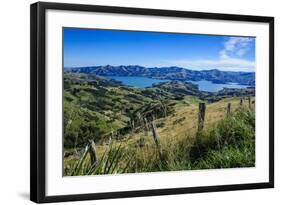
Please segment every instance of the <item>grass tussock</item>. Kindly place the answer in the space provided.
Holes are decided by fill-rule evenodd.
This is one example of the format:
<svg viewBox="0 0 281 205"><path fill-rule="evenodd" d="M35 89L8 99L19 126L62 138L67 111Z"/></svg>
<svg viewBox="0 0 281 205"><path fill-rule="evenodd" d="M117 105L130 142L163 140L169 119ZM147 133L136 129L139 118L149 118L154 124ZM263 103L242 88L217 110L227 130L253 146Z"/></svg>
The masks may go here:
<svg viewBox="0 0 281 205"><path fill-rule="evenodd" d="M200 133L197 137L191 152L192 169L200 169L246 167L250 167L255 166L255 114L252 110L245 108L239 108L237 111L223 120L222 120L213 128L203 133Z"/></svg>

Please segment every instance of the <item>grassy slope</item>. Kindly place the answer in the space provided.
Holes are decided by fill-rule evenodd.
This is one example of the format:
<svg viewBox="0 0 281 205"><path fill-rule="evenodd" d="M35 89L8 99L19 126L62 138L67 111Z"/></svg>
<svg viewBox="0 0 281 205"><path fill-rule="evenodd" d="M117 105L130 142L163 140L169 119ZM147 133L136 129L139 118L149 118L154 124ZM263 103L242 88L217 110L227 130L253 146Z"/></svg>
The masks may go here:
<svg viewBox="0 0 281 205"><path fill-rule="evenodd" d="M157 119L156 124L162 125L158 129L159 134L163 143L172 144L175 139L186 138L186 137L193 138L197 130L198 114L198 102L204 102L193 96L186 96L184 99L175 105L175 113L164 118ZM205 130L207 130L215 125L219 120L223 119L226 115L226 109L227 103L232 103L232 110L236 110L239 106L240 98L236 97L232 98L227 98L215 103L207 104L206 110L205 123ZM152 139L152 133L149 131L147 137L144 131L139 133L133 133L133 138L129 142L133 143L132 141L136 142L141 136L146 137L150 142Z"/></svg>
<svg viewBox="0 0 281 205"><path fill-rule="evenodd" d="M191 150L194 145L197 127L198 102L201 102L197 97L187 96L184 99L176 103L174 107L175 111L173 114L156 120L156 124L162 126L158 126L158 130L160 137L164 158L165 158L164 163L159 163L159 157L156 150L151 131L132 132L127 134L123 142L113 140L112 146L116 149L120 144L124 154L118 163L118 167L122 168L114 170L111 172L138 172L168 170L177 170L203 168L210 168L211 165L203 160L211 160L215 161L214 157L217 159L222 156L221 151L212 153L198 163L191 165L189 160L180 159L183 158L188 159L187 153ZM233 97L235 98L227 98L218 102L207 105L204 131L207 133L211 133L218 123L226 117L226 107L229 102L232 104L232 110L238 109L240 98ZM102 159L107 149L109 149L109 145L101 144L97 146L98 159ZM74 161L73 157L70 157L64 160L67 167L73 166ZM241 154L238 149L232 147L230 153L234 156L240 156ZM134 164L129 166L128 170L124 171L123 168L127 166L130 156L133 156ZM139 147L139 141L142 136L145 140L145 147ZM225 167L239 167L239 164L230 165L226 164ZM247 161L243 166L251 166L252 164ZM223 155L227 155L230 150L225 150ZM97 173L101 174L108 173L103 171ZM212 168L219 168L220 164L218 165ZM110 155L108 151L106 155ZM85 161L89 161L88 157ZM66 174L70 174L68 171ZM84 172L79 174L85 174Z"/></svg>

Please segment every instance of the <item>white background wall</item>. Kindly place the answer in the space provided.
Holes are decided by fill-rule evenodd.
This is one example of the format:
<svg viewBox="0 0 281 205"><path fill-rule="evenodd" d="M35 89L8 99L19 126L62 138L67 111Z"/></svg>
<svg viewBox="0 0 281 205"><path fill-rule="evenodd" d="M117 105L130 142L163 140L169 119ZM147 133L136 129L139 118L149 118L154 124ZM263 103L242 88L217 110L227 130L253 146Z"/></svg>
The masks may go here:
<svg viewBox="0 0 281 205"><path fill-rule="evenodd" d="M29 4L35 2L28 0L9 0L1 1L0 12L0 95L0 194L0 204L32 204L29 201ZM281 73L279 69L281 61L277 58L281 48L280 42L281 30L281 15L279 1L275 0L232 0L228 1L224 0L172 0L168 1L160 0L94 0L75 1L71 0L60 0L61 2L93 4L166 9L194 11L257 15L266 15L275 17L275 77L276 81L275 88L277 90L275 104L280 106L281 102L281 96L277 89L281 86ZM123 199L77 202L68 203L71 204L129 204L217 204L215 205L224 204L232 205L243 204L277 204L280 199L281 190L280 186L281 180L280 176L281 168L280 160L281 152L280 146L281 142L279 137L281 133L281 129L279 124L281 115L280 108L276 106L275 113L276 128L275 133L275 141L276 189L241 191L197 194L193 194L172 196L150 197Z"/></svg>

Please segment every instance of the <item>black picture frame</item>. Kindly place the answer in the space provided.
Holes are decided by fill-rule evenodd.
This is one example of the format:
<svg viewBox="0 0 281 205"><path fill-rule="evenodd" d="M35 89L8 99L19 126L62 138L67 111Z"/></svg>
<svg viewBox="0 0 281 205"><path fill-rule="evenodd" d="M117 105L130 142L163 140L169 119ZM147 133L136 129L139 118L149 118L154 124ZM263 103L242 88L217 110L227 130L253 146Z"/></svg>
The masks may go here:
<svg viewBox="0 0 281 205"><path fill-rule="evenodd" d="M238 190L268 188L274 188L274 18L272 17L210 13L150 9L102 6L75 4L55 3L39 2L31 5L30 10L30 200L39 203L84 200L91 200L117 198L178 194ZM226 20L269 23L269 117L269 182L232 185L209 186L185 188L176 188L152 190L126 191L119 192L97 193L51 196L46 196L45 187L46 183L45 179L46 173L45 157L46 145L45 133L46 133L45 121L46 113L46 108L45 55L45 40L46 10L50 9L59 10L94 12L130 14L175 17L188 18Z"/></svg>

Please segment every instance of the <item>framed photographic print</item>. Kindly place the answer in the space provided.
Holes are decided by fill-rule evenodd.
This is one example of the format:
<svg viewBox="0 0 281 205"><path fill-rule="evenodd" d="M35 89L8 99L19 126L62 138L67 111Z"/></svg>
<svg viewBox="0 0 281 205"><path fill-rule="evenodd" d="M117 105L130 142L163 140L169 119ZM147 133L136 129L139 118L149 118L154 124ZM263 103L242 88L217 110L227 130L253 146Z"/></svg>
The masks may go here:
<svg viewBox="0 0 281 205"><path fill-rule="evenodd" d="M132 8L39 2L31 5L31 178L31 200L38 203L50 202L146 196L264 188L274 188L274 18L270 17Z"/></svg>

